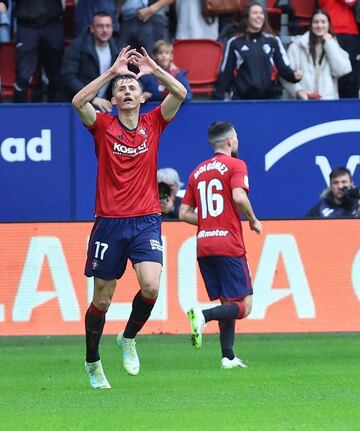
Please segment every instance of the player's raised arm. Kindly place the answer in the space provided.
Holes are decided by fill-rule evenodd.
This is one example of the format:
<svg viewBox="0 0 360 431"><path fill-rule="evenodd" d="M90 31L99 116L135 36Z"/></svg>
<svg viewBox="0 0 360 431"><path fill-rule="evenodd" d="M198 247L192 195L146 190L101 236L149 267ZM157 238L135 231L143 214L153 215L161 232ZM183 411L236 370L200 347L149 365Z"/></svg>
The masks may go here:
<svg viewBox="0 0 360 431"><path fill-rule="evenodd" d="M189 205L182 203L179 210L179 219L184 221L190 224L197 225L198 225L198 216L196 212L195 213L195 208Z"/></svg>
<svg viewBox="0 0 360 431"><path fill-rule="evenodd" d="M72 103L82 122L87 126L91 126L96 120L96 113L95 109L90 102L95 98L99 91L106 83L110 81L118 75L133 75L135 78L135 73L128 71L128 65L135 50L127 46L121 50L113 65L106 71L79 91L72 100Z"/></svg>
<svg viewBox="0 0 360 431"><path fill-rule="evenodd" d="M184 99L186 98L187 91L183 84L159 66L148 54L144 48L142 48L143 54L135 52L131 60L131 62L139 68L140 72L136 77L139 78L145 74L152 74L161 81L168 91L169 93L161 103L161 112L165 120L169 121L174 117Z"/></svg>
<svg viewBox="0 0 360 431"><path fill-rule="evenodd" d="M260 235L262 230L262 225L260 221L256 217L249 200L246 191L240 187L237 187L232 190L232 196L235 203L237 207L241 212L249 221L250 229L255 231Z"/></svg>

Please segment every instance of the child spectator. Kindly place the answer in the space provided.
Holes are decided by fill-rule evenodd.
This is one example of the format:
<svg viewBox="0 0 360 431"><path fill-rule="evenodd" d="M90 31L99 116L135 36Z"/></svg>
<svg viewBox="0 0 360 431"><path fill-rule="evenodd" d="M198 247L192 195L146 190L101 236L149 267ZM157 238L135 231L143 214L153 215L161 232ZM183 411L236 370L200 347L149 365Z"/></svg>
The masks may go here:
<svg viewBox="0 0 360 431"><path fill-rule="evenodd" d="M159 65L161 67L183 84L187 90L187 95L184 101L190 101L192 98L191 88L188 80L186 76L186 72L178 67L173 62L173 44L164 40L158 40L154 46L154 59ZM161 101L167 96L167 92L163 84L153 75L145 75L140 78L141 85L143 86L143 95L145 100L154 101Z"/></svg>

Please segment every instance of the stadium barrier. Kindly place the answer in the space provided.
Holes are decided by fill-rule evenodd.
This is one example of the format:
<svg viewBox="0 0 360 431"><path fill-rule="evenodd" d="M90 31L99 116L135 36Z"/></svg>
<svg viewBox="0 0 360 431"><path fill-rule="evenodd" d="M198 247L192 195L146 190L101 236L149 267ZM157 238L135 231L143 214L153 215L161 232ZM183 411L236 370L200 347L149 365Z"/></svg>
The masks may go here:
<svg viewBox="0 0 360 431"><path fill-rule="evenodd" d="M243 224L254 288L254 307L250 317L237 323L237 331L249 333L346 331L360 331L360 224L358 220L283 220L279 221L264 221L264 233L260 236L249 230L247 223ZM92 279L87 279L83 274L88 238L92 223L52 223L0 224L2 243L0 254L1 287L0 292L0 335L59 335L83 334L83 318L92 294ZM186 311L193 306L207 307L209 304L196 262L196 229L181 222L163 223L164 264L159 298L150 320L142 333L188 333ZM115 334L123 328L130 312L132 298L138 289L135 273L130 266L119 283L110 309L107 314L106 334ZM207 325L206 332L217 332L217 326L212 322Z"/></svg>
<svg viewBox="0 0 360 431"><path fill-rule="evenodd" d="M303 218L309 209L317 203L321 192L328 186L330 169L340 166L347 166L353 174L356 185L360 183L360 152L359 148L360 120L358 116L360 100L345 99L334 101L244 101L222 102L193 102L184 104L173 121L166 129L160 141L159 167L173 167L179 172L181 180L186 183L189 175L196 165L212 154L207 138L207 127L212 121L224 120L233 122L239 133L239 155L248 163L251 199L258 217L270 219L279 218L286 219ZM4 105L0 106L0 180L2 195L0 209L0 221L6 222L43 221L89 221L93 219L96 171L96 163L92 137L77 117L71 105L43 104L26 105L18 104ZM145 104L144 111L153 108L154 104Z"/></svg>

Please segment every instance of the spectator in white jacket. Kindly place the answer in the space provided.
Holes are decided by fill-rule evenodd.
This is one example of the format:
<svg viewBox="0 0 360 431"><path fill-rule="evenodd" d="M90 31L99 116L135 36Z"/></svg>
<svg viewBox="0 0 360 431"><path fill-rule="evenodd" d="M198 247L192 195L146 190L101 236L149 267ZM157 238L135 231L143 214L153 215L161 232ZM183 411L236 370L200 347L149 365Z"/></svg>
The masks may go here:
<svg viewBox="0 0 360 431"><path fill-rule="evenodd" d="M338 86L338 79L343 76L351 72L352 69L348 53L341 48L334 36L329 15L323 10L318 9L313 14L311 20L310 30L300 36L295 37L292 44L287 48L292 70L301 69L304 74L302 79L297 83L292 83L282 80L282 85L290 96L290 98L306 100L311 99L339 99Z"/></svg>

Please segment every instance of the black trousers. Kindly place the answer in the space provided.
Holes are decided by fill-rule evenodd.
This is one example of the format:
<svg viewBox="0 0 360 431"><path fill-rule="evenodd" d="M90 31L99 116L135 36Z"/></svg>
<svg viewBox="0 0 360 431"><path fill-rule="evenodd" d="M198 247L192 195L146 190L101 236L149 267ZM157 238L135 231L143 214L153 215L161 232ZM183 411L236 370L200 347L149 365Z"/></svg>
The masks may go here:
<svg viewBox="0 0 360 431"><path fill-rule="evenodd" d="M48 90L48 102L56 102L60 81L60 72L64 46L64 29L62 23L56 23L37 28L25 27L18 23L16 39L16 78L14 96L14 102L27 102L27 90L31 78L35 73L39 60L40 56L41 62L49 81Z"/></svg>
<svg viewBox="0 0 360 431"><path fill-rule="evenodd" d="M359 98L360 70L360 35L344 34L337 34L336 37L340 45L349 55L352 67L352 72L339 79L339 94L340 98Z"/></svg>

